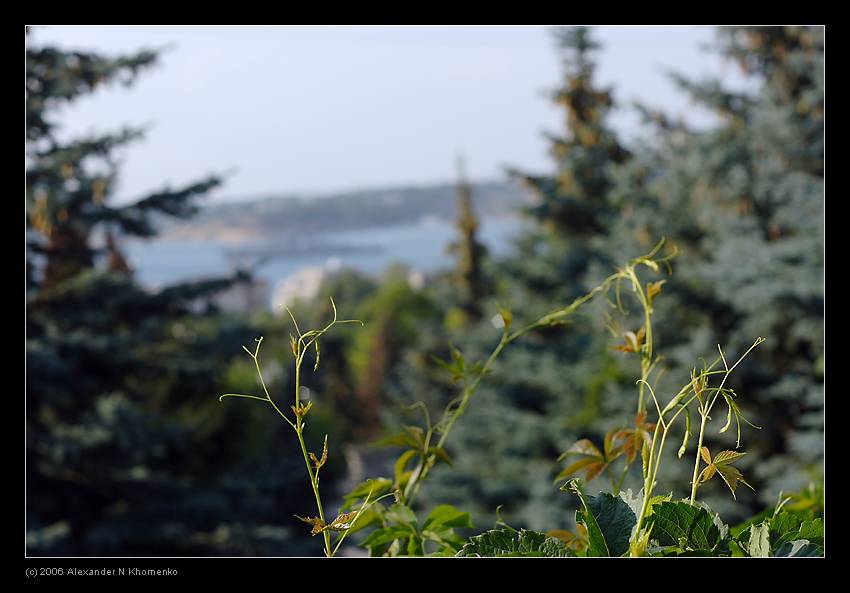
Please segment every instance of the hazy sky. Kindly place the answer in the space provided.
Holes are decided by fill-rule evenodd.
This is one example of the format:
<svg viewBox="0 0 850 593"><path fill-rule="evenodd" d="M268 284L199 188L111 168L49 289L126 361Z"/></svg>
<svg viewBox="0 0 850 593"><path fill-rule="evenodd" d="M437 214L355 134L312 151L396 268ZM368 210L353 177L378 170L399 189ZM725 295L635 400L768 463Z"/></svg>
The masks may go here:
<svg viewBox="0 0 850 593"><path fill-rule="evenodd" d="M157 67L144 73L132 88L108 87L66 109L62 114L65 134L106 130L126 124L153 124L146 138L125 151L118 202L170 184L186 183L209 172L238 169L213 199L228 199L274 192L311 194L379 186L440 182L453 179L455 154L464 153L471 179L499 179L506 164L542 172L551 170L543 130L562 132L562 114L543 94L559 82L559 60L550 33L542 26L430 27L199 27L53 26L36 30L33 41L112 54L172 44ZM596 28L597 38L604 46L599 55L598 81L612 85L621 108L636 98L699 124L710 120L692 107L662 73L669 67L697 77L712 73L736 84L741 81L735 68L699 47L713 39L713 30L703 27L610 27ZM636 116L623 107L614 113L612 122L627 138L639 133Z"/></svg>

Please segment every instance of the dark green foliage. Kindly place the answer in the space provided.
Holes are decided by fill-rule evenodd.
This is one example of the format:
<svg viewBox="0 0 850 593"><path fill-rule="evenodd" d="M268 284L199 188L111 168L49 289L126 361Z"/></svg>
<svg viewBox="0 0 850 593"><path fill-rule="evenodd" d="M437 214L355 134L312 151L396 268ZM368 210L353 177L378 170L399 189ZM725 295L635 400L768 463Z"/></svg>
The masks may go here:
<svg viewBox="0 0 850 593"><path fill-rule="evenodd" d="M226 318L217 312L213 296L248 276L203 280L150 291L137 284L120 251L120 237L155 235L155 222L163 216L186 217L194 212L195 200L222 182L217 175L175 190L164 189L127 205L114 205L110 200L118 175L115 152L140 136L140 130L126 130L60 142L55 110L111 82L133 83L138 73L157 62L156 51L115 58L38 46L28 35L26 88L27 128L26 166L27 264L26 372L27 552L32 555L183 555L311 553L312 549L292 537L291 499L310 497L310 490L292 477L297 466L296 449L278 439L277 425L247 409L224 410L212 394L235 384L254 388L254 377L239 374L237 344L249 343L257 334L243 318Z"/></svg>
<svg viewBox="0 0 850 593"><path fill-rule="evenodd" d="M385 508L378 506L372 507L372 517L357 526L361 528L372 522L378 526L359 544L369 550L371 556L389 555L394 556L421 556L425 555L452 556L459 552L466 542L455 533L456 528L469 528L473 527L468 513L461 512L449 505L440 505L433 509L420 524L413 511L404 505L398 503Z"/></svg>
<svg viewBox="0 0 850 593"><path fill-rule="evenodd" d="M782 511L775 512L760 522L754 522L745 529L736 531L735 540L746 555L759 557L770 556L786 556L823 555L824 537L824 525L821 517L808 518L806 513Z"/></svg>
<svg viewBox="0 0 850 593"><path fill-rule="evenodd" d="M597 496L585 496L577 480L572 480L563 486L561 490L569 490L578 496L581 502L581 507L576 514L576 522L585 526L588 536L588 546L585 555L595 557L625 556L629 549L629 541L637 520L635 513L623 499L601 491Z"/></svg>
<svg viewBox="0 0 850 593"><path fill-rule="evenodd" d="M462 557L566 557L575 556L574 552L565 546L563 542L553 537L547 537L545 534L526 530L517 531L510 528L490 530L478 536L473 536L467 544L458 552L457 556Z"/></svg>
<svg viewBox="0 0 850 593"><path fill-rule="evenodd" d="M713 552L720 544L723 538L720 528L716 525L711 513L702 507L691 505L686 502L663 502L654 507L653 513L648 520L648 524L651 528L652 539L656 539L662 547L675 547L682 551L698 551Z"/></svg>

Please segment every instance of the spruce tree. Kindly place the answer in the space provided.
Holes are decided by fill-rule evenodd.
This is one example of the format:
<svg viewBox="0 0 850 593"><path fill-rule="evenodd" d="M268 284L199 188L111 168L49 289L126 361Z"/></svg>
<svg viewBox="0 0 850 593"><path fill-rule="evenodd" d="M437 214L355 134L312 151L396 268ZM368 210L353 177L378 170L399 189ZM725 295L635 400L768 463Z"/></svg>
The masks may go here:
<svg viewBox="0 0 850 593"><path fill-rule="evenodd" d="M158 62L156 50L116 58L37 45L28 31L26 54L26 138L27 306L26 335L26 465L27 550L29 554L133 555L282 553L289 535L281 525L293 522L289 497L310 496L287 482L296 471L285 457L286 443L272 456L277 435L254 410L221 408L216 398L230 382L254 384L254 376L234 374L233 359L242 356L238 345L251 343L256 331L241 320L218 316L213 300L216 293L246 278L242 275L178 284L153 292L137 284L120 249L121 237L154 237L158 216L188 217L196 210L196 200L223 181L217 174L180 188L165 188L126 205L112 203L118 172L114 152L142 135L139 129L128 129L64 141L58 138L57 110L111 82L131 85L140 73Z"/></svg>
<svg viewBox="0 0 850 593"><path fill-rule="evenodd" d="M468 324L477 321L482 315L481 305L489 290L488 282L485 276L483 260L486 256L486 248L477 237L479 223L473 208L471 188L465 177L463 159L458 158L457 217L456 225L459 235L458 239L449 245L448 251L456 257L455 279L458 308L462 315L461 325Z"/></svg>
<svg viewBox="0 0 850 593"><path fill-rule="evenodd" d="M630 253L664 234L681 249L658 312L658 339L665 344L671 381L686 375L699 356L715 357L719 342L728 353L742 352L757 335L768 338L735 378L734 389L741 394L739 404L745 415L762 430L749 429L741 443L749 453L741 465L759 494L742 493L736 505L719 494L712 504L732 518L745 514L747 504L754 510L776 501L779 495L821 480L823 449L824 223L824 32L822 27L726 27L718 29L716 50L740 66L748 83L745 90L733 90L717 79L697 80L676 73L672 77L697 105L716 113L718 123L707 130L694 129L644 109L657 130L636 153L640 155L622 173L616 193L624 212L612 237L612 254ZM726 418L717 418L710 435L728 449L736 446L734 430L717 435Z"/></svg>

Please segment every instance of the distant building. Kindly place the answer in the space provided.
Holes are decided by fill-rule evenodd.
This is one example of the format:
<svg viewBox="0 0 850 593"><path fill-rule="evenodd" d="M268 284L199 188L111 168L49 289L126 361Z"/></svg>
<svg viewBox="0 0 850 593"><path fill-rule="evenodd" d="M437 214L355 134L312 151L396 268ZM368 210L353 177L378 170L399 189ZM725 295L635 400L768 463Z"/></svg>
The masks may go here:
<svg viewBox="0 0 850 593"><path fill-rule="evenodd" d="M269 291L268 280L261 278L255 278L250 282L239 283L220 293L215 297L214 302L224 311L234 313L251 313L261 309L267 309L269 301Z"/></svg>
<svg viewBox="0 0 850 593"><path fill-rule="evenodd" d="M273 312L279 315L285 313L282 305L289 305L297 300L307 301L315 298L318 294L324 280L329 273L325 266L314 266L306 267L283 279L278 281L273 291L271 304Z"/></svg>

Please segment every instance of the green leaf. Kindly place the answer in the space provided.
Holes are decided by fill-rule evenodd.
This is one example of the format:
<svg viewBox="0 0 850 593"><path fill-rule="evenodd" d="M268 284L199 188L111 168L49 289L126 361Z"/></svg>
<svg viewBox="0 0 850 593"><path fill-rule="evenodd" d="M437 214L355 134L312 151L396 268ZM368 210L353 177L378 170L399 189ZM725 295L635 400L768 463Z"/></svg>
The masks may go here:
<svg viewBox="0 0 850 593"><path fill-rule="evenodd" d="M480 535L471 537L469 542L457 553L457 557L488 557L523 556L569 557L576 556L574 552L565 546L563 542L553 537L548 537L542 533L525 530L516 531L510 528L490 530Z"/></svg>
<svg viewBox="0 0 850 593"><path fill-rule="evenodd" d="M390 506L387 510L385 514L386 519L397 524L410 526L414 532L418 531L418 525L416 517L413 511L408 507L400 503L397 503Z"/></svg>
<svg viewBox="0 0 850 593"><path fill-rule="evenodd" d="M806 540L823 547L823 521L819 518L805 520L795 514L783 511L773 517L770 521L771 547L775 549L786 543L796 540Z"/></svg>
<svg viewBox="0 0 850 593"><path fill-rule="evenodd" d="M403 431L382 439L377 440L375 444L386 446L402 446L411 448L420 451L423 449L424 441L424 432L422 428L413 426L405 426Z"/></svg>
<svg viewBox="0 0 850 593"><path fill-rule="evenodd" d="M345 502L341 510L349 509L358 501L366 498L371 490L371 498L373 499L390 491L394 482L387 478L380 477L364 481L359 484L349 493L345 497Z"/></svg>
<svg viewBox="0 0 850 593"><path fill-rule="evenodd" d="M746 481L739 470L733 466L724 464L714 464L717 472L728 486L733 495L733 499L736 499L736 491L738 482L743 483L751 489L755 489L748 483Z"/></svg>
<svg viewBox="0 0 850 593"><path fill-rule="evenodd" d="M797 541L788 542L782 545L773 556L780 557L808 557L823 556L823 550L818 546L806 540L795 540Z"/></svg>
<svg viewBox="0 0 850 593"><path fill-rule="evenodd" d="M574 493L580 498L583 508L576 512L576 522L584 524L588 532L588 543L587 556L610 556L610 552L607 545L605 538L593 514L589 508L584 494L580 487L578 480L571 480L561 487L561 491L568 491Z"/></svg>
<svg viewBox="0 0 850 593"><path fill-rule="evenodd" d="M399 525L389 527L381 528L374 531L362 542L361 546L368 548L374 548L391 542L397 539L407 539L411 534L409 527Z"/></svg>
<svg viewBox="0 0 850 593"><path fill-rule="evenodd" d="M433 529L424 529L422 532L422 537L428 540L438 543L441 548L432 555L448 556L453 556L465 545L466 540L456 535L452 528L444 527Z"/></svg>
<svg viewBox="0 0 850 593"><path fill-rule="evenodd" d="M360 513L360 514L347 531L348 534L350 535L368 527L378 521L380 517L379 512L373 508L369 508Z"/></svg>
<svg viewBox="0 0 850 593"><path fill-rule="evenodd" d="M452 466L452 462L451 458L446 450L442 447L433 446L428 449L428 453L435 455L439 459L447 464L447 465Z"/></svg>
<svg viewBox="0 0 850 593"><path fill-rule="evenodd" d="M623 500L608 493L601 492L596 497L587 497L587 505L594 516L597 524L603 535L611 556L621 556L629 550L629 539L633 528L636 524L636 515Z"/></svg>
<svg viewBox="0 0 850 593"><path fill-rule="evenodd" d="M657 540L661 546L673 546L685 550L702 550L713 551L718 547L722 539L720 529L715 523L712 514L704 508L697 506L693 506L686 502L663 502L656 506L652 515L647 521L648 526L652 525L652 537Z"/></svg>
<svg viewBox="0 0 850 593"><path fill-rule="evenodd" d="M635 513L623 499L601 492L596 496L586 497L580 487L577 480L572 480L564 486L577 495L582 502L583 510L577 511L576 520L587 527L589 543L587 552L587 556L620 556L628 552L631 533L637 521Z"/></svg>
<svg viewBox="0 0 850 593"><path fill-rule="evenodd" d="M404 476L406 468L411 459L417 455L418 451L414 450L407 450L398 458L394 466L394 472L395 482L399 487L403 485L403 481L402 477Z"/></svg>
<svg viewBox="0 0 850 593"><path fill-rule="evenodd" d="M444 504L436 507L426 518L423 525L423 530L429 528L434 529L438 527L460 527L471 528L473 527L469 513L460 511L453 506Z"/></svg>
<svg viewBox="0 0 850 593"><path fill-rule="evenodd" d="M408 541L407 552L408 556L424 556L424 542L418 534L414 534L409 537Z"/></svg>

